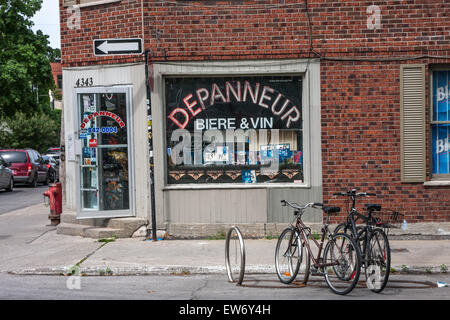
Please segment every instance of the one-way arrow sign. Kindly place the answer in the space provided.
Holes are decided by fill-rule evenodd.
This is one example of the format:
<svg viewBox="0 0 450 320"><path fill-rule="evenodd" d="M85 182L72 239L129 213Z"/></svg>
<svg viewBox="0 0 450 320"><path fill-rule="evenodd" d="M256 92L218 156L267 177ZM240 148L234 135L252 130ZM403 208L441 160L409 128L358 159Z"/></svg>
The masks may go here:
<svg viewBox="0 0 450 320"><path fill-rule="evenodd" d="M142 54L142 39L138 38L134 39L104 39L94 40L94 55L98 56L113 55Z"/></svg>

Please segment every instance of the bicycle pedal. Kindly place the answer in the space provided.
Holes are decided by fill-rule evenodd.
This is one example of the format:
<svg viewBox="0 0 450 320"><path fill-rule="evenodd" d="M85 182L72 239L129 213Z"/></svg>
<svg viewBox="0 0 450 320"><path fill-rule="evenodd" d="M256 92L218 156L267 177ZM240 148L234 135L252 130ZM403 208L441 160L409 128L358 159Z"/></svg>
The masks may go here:
<svg viewBox="0 0 450 320"><path fill-rule="evenodd" d="M323 276L324 274L322 270L320 269L316 269L318 268L311 267L310 272L311 270L311 275L316 276Z"/></svg>

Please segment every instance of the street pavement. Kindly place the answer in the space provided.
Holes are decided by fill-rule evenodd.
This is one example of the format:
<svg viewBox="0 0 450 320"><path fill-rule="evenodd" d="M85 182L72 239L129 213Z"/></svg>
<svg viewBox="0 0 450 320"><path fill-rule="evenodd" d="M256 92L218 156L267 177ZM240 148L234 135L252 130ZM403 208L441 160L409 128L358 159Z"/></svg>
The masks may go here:
<svg viewBox="0 0 450 320"><path fill-rule="evenodd" d="M71 281L71 277L53 276L16 275L0 274L0 300L32 299L41 300L161 300L150 306L152 310L160 309L164 312L164 316L169 319L177 319L176 316L167 314L168 310L181 305L196 303L201 305L202 301L193 302L193 300L221 300L225 303L237 304L236 300L240 300L238 304L255 304L255 300L263 301L266 305L276 300L289 302L285 306L294 313L299 310L303 313L307 305L301 305L302 301L329 300L350 301L359 300L432 300L450 302L450 288L438 288L430 286L438 281L450 282L450 274L412 275L391 275L387 287L379 294L374 293L363 285L359 285L351 292L344 296L334 294L327 286L323 277L313 276L306 287L301 287L293 285L286 285L279 282L275 274L258 274L246 275L242 286L228 282L225 274L164 275L128 276L105 276L79 277L78 287ZM166 310L161 302L174 300L188 300L184 302L172 303ZM405 313L401 312L401 318L405 318ZM109 310L117 310L117 306L113 307ZM388 308L390 316L393 311ZM291 308L293 303L297 308ZM69 306L62 312L69 310ZM446 310L445 307L437 310Z"/></svg>
<svg viewBox="0 0 450 320"><path fill-rule="evenodd" d="M39 203L43 203L43 194L49 187L40 184L35 188L30 187L23 184L19 184L14 186L13 192L8 192L0 189L0 215L11 211L23 208Z"/></svg>
<svg viewBox="0 0 450 320"><path fill-rule="evenodd" d="M126 275L197 274L225 274L224 252L225 240L169 240L153 241L142 238L117 239L112 242L99 242L95 239L57 234L55 226L49 226L48 214L50 209L42 203L0 215L0 273L7 273L23 275L57 275L66 274L74 270L82 275ZM392 268L405 273L419 272L429 274L444 272L450 265L450 240L390 240ZM274 256L276 239L245 239L246 259L246 274L259 273L275 273Z"/></svg>

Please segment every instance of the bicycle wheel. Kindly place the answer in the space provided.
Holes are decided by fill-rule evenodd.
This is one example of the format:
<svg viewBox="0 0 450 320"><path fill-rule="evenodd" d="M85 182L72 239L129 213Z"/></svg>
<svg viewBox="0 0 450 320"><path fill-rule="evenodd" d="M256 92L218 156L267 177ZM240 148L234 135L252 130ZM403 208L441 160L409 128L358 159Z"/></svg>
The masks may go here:
<svg viewBox="0 0 450 320"><path fill-rule="evenodd" d="M225 263L227 271L228 278L230 282L236 282L239 286L242 282L244 277L245 269L245 250L243 238L241 232L237 226L232 226L229 230L226 237L225 250Z"/></svg>
<svg viewBox="0 0 450 320"><path fill-rule="evenodd" d="M364 251L365 231L365 227L360 225L356 226L356 231L358 235L358 241L355 242L359 245L359 252L362 254ZM341 223L336 228L335 227L334 234L339 233L345 233L347 234L354 239L355 239L352 233L351 228L347 223Z"/></svg>
<svg viewBox="0 0 450 320"><path fill-rule="evenodd" d="M370 237L367 247L367 264L365 270L367 286L372 292L379 293L384 289L388 281L390 270L391 259L390 254L390 245L387 236L383 230L379 229L374 229Z"/></svg>
<svg viewBox="0 0 450 320"><path fill-rule="evenodd" d="M277 275L279 279L282 283L289 284L300 274L300 281L306 284L309 276L310 264L310 260L308 252L304 246L304 244L297 231L291 228L286 228L281 234L277 242L275 254L275 263Z"/></svg>
<svg viewBox="0 0 450 320"><path fill-rule="evenodd" d="M325 266L323 267L325 280L330 289L337 294L344 295L353 290L357 283L360 275L360 254L359 249L355 242L348 234L343 233L339 233L333 235L326 245L324 252L324 259L323 259Z"/></svg>

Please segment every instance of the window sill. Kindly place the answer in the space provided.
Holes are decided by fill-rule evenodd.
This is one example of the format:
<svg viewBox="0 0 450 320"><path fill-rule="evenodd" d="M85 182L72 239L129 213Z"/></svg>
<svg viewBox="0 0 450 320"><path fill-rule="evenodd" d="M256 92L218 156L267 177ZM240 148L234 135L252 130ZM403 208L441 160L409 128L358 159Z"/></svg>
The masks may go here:
<svg viewBox="0 0 450 320"><path fill-rule="evenodd" d="M280 188L310 188L310 186L303 183L299 183L297 184L293 183L289 184L269 184L257 183L251 184L253 183L237 184L239 183L232 184L226 183L228 184L190 184L170 185L166 185L163 189L163 191L176 190L189 190L212 189L257 189Z"/></svg>
<svg viewBox="0 0 450 320"><path fill-rule="evenodd" d="M89 3L76 4L76 1L65 1L63 6L66 7L72 6L76 6L80 8L88 7L93 6L108 4L121 1L123 0L97 0L99 1L87 2Z"/></svg>
<svg viewBox="0 0 450 320"><path fill-rule="evenodd" d="M442 186L450 186L450 181L444 180L431 180L433 181L428 181L424 182L424 186Z"/></svg>

